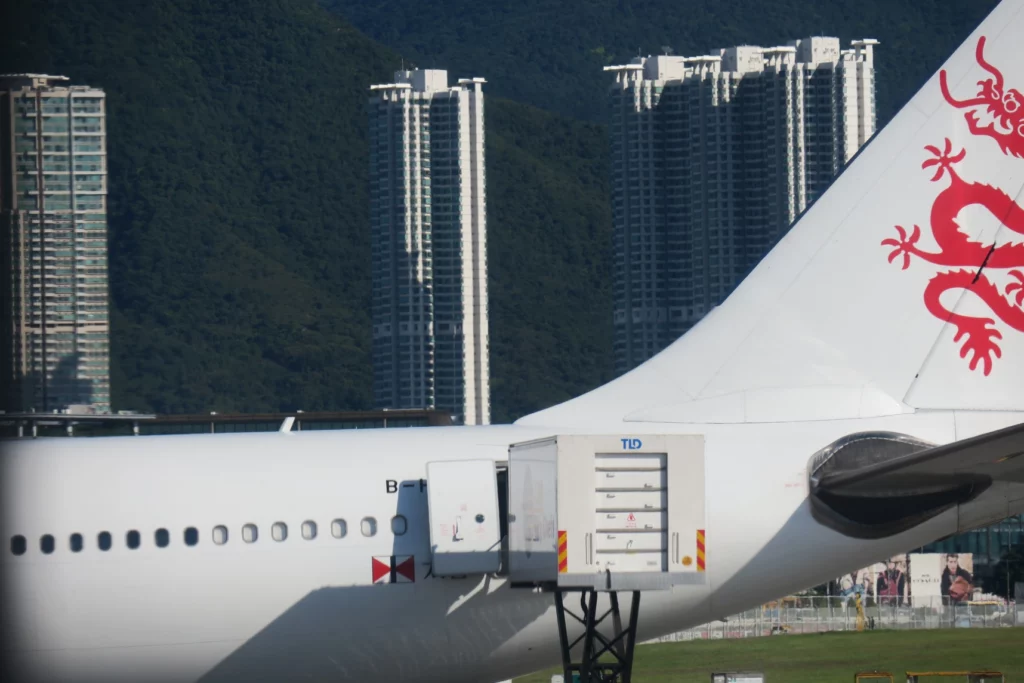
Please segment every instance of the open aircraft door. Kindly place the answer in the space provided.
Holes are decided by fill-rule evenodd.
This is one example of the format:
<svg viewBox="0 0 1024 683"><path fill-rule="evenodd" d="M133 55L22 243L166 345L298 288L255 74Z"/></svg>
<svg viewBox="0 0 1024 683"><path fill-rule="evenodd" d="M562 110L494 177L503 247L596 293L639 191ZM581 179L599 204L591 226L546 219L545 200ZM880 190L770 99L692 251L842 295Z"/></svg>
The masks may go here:
<svg viewBox="0 0 1024 683"><path fill-rule="evenodd" d="M427 464L428 498L432 571L435 576L457 576L498 572L501 565L501 530L497 481L494 460L461 460L457 461L435 461Z"/></svg>

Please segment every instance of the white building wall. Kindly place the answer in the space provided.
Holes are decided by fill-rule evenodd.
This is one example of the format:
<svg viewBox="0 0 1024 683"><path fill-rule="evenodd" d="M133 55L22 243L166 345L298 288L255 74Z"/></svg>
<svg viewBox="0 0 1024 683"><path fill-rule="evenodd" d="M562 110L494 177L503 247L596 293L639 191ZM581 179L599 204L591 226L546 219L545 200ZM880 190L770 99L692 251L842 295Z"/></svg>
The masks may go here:
<svg viewBox="0 0 1024 683"><path fill-rule="evenodd" d="M484 100L482 90L482 79L477 79L464 90L468 103L469 161L468 173L471 189L471 211L470 230L471 260L466 272L467 281L472 282L473 306L472 314L473 330L466 352L467 364L467 384L472 383L472 392L467 386L466 413L466 424L490 424L489 341L489 301L488 297L486 183L484 123Z"/></svg>
<svg viewBox="0 0 1024 683"><path fill-rule="evenodd" d="M371 159L371 195L375 260L386 260L398 269L374 264L374 390L377 407L427 407L450 411L459 423L488 424L490 419L483 106L482 79L465 79L449 88L446 70L396 71L394 83L371 87L371 129L381 121L388 107L402 105L402 116L390 118L393 133L399 133L403 149L389 156L379 153ZM404 226L400 242L390 246L381 228L383 215L401 216ZM399 176L397 191L385 202L379 190ZM398 196L404 197L400 205L393 202Z"/></svg>
<svg viewBox="0 0 1024 683"><path fill-rule="evenodd" d="M862 146L869 140L874 133L877 125L876 116L876 104L875 79L873 57L873 46L878 44L878 40L868 39L854 41L857 84L857 101L858 105L857 116L859 127L858 144Z"/></svg>
<svg viewBox="0 0 1024 683"><path fill-rule="evenodd" d="M841 72L844 112L844 161L849 161L854 155L863 143L861 141L863 136L861 118L863 110L861 79L858 73L859 68L856 64L856 55L851 51L844 53Z"/></svg>

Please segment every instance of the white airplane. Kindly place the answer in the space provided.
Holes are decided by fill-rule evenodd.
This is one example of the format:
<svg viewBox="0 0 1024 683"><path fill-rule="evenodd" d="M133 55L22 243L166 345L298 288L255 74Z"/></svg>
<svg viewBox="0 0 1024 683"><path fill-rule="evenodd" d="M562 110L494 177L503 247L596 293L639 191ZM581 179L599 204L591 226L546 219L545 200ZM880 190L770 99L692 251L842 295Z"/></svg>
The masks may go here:
<svg viewBox="0 0 1024 683"><path fill-rule="evenodd" d="M509 460L510 445L555 435L606 435L627 440L654 435L700 435L704 445L705 581L647 593L641 602L636 638L643 640L721 618L951 534L1024 513L1024 419L1024 94L1024 1L1004 0L856 159L727 300L677 342L642 366L597 390L503 426L293 433L16 440L2 444L3 660L11 681L379 681L477 683L505 679L559 664L561 653L553 593L512 585L503 570L444 579L433 574L429 491L451 490L457 479L429 481L427 462L490 460L488 469L467 461L462 487L476 491L498 489L496 467ZM470 509L450 534L471 540L475 522Z"/></svg>

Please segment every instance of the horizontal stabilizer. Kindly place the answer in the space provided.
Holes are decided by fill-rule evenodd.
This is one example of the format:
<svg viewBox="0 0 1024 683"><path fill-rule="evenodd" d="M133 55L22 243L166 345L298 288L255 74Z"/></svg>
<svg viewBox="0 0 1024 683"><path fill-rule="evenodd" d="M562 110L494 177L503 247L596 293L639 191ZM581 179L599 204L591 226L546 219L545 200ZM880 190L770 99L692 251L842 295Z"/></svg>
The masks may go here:
<svg viewBox="0 0 1024 683"><path fill-rule="evenodd" d="M853 434L831 444L815 455L809 468L812 507L818 520L846 535L862 538L880 538L904 531L952 507L972 501L997 483L1012 502L1024 503L1024 423L946 445L935 446L902 434L879 432Z"/></svg>
<svg viewBox="0 0 1024 683"><path fill-rule="evenodd" d="M1006 480L1024 484L1024 443L1024 423L972 438L909 453L897 458L879 462L851 471L838 471L827 474L820 479L820 485L835 490L841 489L848 490L876 487L888 480L921 477L955 476L968 474L988 476L995 480Z"/></svg>

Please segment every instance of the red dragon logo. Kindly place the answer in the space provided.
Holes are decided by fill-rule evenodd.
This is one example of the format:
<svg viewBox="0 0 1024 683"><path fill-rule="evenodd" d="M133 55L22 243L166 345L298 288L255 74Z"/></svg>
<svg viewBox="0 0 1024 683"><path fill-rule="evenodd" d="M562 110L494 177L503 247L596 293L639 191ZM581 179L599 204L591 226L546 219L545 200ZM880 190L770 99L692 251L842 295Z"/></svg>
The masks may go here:
<svg viewBox="0 0 1024 683"><path fill-rule="evenodd" d="M1003 338L992 319L967 316L947 309L939 299L947 290L967 290L978 296L1003 323L1024 334L1024 270L1009 270L1008 275L1015 280L1005 287L1005 294L985 275L984 270L1024 267L1024 244L984 244L973 240L959 230L957 215L970 205L983 207L1014 232L1024 235L1024 210L1003 191L988 185L965 182L953 168L966 157L966 149L952 156L952 143L946 138L944 149L929 145L925 147L932 157L923 162L922 168L936 167L931 182L939 182L947 173L951 184L935 198L931 208L930 227L939 251L925 251L917 246L922 230L915 224L909 238L903 226L895 226L899 237L882 240L882 246L894 247L888 258L890 263L902 255L902 269L908 269L912 255L933 264L950 268L934 276L925 288L924 299L927 308L936 318L956 325L955 343L964 338L960 356L965 359L970 353L969 367L973 371L981 365L984 375L989 375L995 358L1002 357L996 340ZM983 126L975 110L967 111L965 118L972 134L994 138L1005 155L1024 158L1024 98L1018 90L1005 90L1002 73L984 60L985 40L982 36L976 50L977 62L993 77L979 82L979 97L964 101L956 100L949 91L944 70L940 72L940 83L945 100L958 109L984 106L993 120Z"/></svg>
<svg viewBox="0 0 1024 683"><path fill-rule="evenodd" d="M1003 152L1019 158L1024 158L1024 96L1016 89L1004 90L1004 81L1002 73L986 61L983 54L986 38L981 36L976 49L976 58L979 65L993 77L978 82L979 90L978 95L971 99L960 101L952 96L949 89L945 70L940 71L940 84L943 95L949 104L959 109L971 109L964 115L972 134L991 137L996 140ZM982 126L977 111L972 108L983 107L991 120Z"/></svg>

